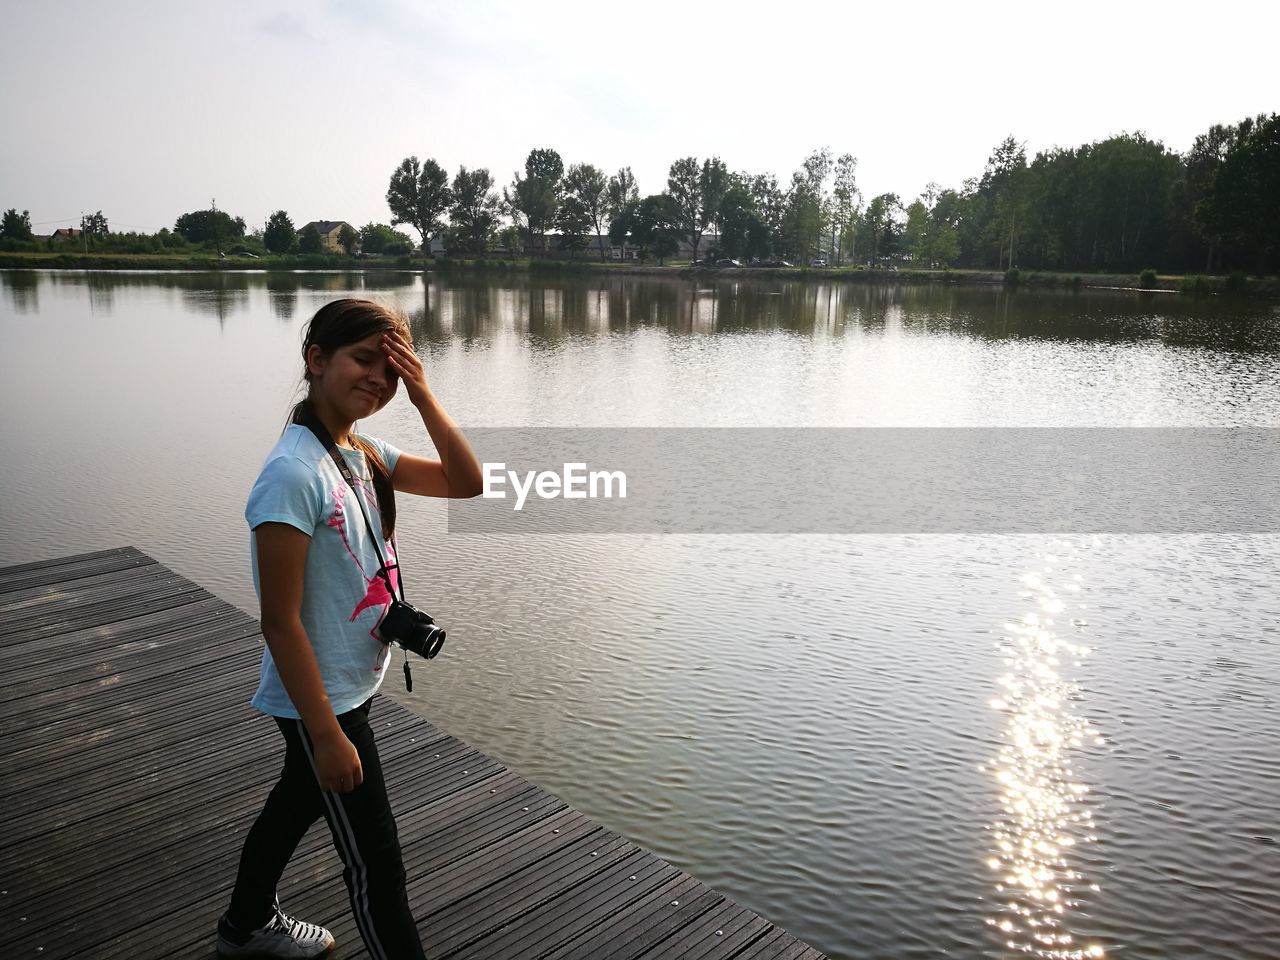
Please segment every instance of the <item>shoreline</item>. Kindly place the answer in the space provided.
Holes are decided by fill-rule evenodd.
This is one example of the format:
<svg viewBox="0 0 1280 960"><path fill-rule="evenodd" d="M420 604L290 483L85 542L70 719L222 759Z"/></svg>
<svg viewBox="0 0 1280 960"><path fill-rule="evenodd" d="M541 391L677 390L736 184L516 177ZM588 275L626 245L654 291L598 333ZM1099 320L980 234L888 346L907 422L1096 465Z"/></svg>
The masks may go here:
<svg viewBox="0 0 1280 960"><path fill-rule="evenodd" d="M446 258L345 259L325 256L248 258L187 257L140 254L0 253L0 270L74 270L120 272L357 272L518 273L547 276L592 274L719 279L780 279L825 282L835 281L900 284L939 284L1076 289L1109 289L1152 293L1233 294L1256 298L1280 298L1280 278L1189 275L1157 275L1154 279L1139 274L1058 272L1025 270L1001 271L964 269L868 268L861 266L812 268L796 267L739 267L691 270L686 264L630 264L584 260L458 260Z"/></svg>

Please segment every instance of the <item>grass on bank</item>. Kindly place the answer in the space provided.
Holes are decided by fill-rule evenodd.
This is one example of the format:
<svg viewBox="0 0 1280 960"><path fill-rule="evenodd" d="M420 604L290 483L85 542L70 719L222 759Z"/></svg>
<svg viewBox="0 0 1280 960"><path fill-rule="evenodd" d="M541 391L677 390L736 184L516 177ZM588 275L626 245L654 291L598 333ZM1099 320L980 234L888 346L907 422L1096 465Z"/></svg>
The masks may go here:
<svg viewBox="0 0 1280 960"><path fill-rule="evenodd" d="M1016 267L1004 272L977 269L893 267L869 268L862 263L829 267L774 267L690 268L688 260L671 260L664 263L603 261L585 256L568 260L467 258L406 256L357 258L331 254L238 256L220 256L206 252L144 253L0 252L0 269L176 270L321 270L340 271L417 270L484 272L521 272L554 275L600 274L677 275L693 273L697 276L735 278L764 277L809 280L859 280L868 282L913 283L998 284L1010 287L1054 287L1058 288L1113 287L1179 292L1195 295L1227 294L1280 297L1280 278L1249 277L1239 271L1226 276L1162 275L1149 268L1137 274L1024 271Z"/></svg>

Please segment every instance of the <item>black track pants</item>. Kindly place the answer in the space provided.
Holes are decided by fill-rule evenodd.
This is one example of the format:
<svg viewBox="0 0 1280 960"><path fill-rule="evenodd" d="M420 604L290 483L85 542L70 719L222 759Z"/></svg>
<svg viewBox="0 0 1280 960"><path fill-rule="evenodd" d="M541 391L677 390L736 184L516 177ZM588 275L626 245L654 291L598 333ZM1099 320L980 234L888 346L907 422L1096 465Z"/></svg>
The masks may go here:
<svg viewBox="0 0 1280 960"><path fill-rule="evenodd" d="M298 843L315 820L324 815L345 868L343 873L357 926L373 960L416 960L425 956L407 900L404 870L398 838L369 718L370 701L336 719L358 752L362 764L363 783L348 794L320 790L310 739L300 719L275 718L287 742L284 767L244 845L228 917L241 930L254 930L270 919L275 908L277 884ZM321 918L303 918L316 923Z"/></svg>

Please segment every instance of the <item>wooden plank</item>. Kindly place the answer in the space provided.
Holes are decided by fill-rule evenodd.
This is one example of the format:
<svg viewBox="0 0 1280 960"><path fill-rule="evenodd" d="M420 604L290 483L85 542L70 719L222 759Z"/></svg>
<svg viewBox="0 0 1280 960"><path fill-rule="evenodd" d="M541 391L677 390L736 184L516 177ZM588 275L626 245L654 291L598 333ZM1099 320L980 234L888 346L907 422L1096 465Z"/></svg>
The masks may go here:
<svg viewBox="0 0 1280 960"><path fill-rule="evenodd" d="M157 564L147 565L132 564L123 568L94 572L86 572L75 578L35 584L4 593L5 615L44 608L54 605L66 607L90 597L121 593L130 588L158 582L156 568ZM172 579L184 579L173 573Z"/></svg>
<svg viewBox="0 0 1280 960"><path fill-rule="evenodd" d="M0 874L10 878L0 899L0 958L93 956L99 960L210 956L216 920L226 905L243 841L278 773L284 745L274 724L247 706L263 647L256 622L131 547L0 569L0 714L8 748L0 762ZM429 954L465 960L642 960L822 960L819 952L567 805L469 746L384 698L374 707L373 721L402 842L410 896ZM330 960L364 956L327 828L318 823L302 841L279 887L290 912L328 925L341 942Z"/></svg>
<svg viewBox="0 0 1280 960"><path fill-rule="evenodd" d="M86 665L96 667L100 658L128 654L137 649L143 650L168 646L181 650L186 648L188 639L183 630L214 623L222 623L229 627L244 625L256 626L256 621L237 610L227 608L225 602L214 597L183 606L153 611L121 623L60 634L58 648L37 644L24 645L5 654L5 680L15 682L67 672L71 666L82 670ZM73 657L66 651L77 651Z"/></svg>
<svg viewBox="0 0 1280 960"><path fill-rule="evenodd" d="M327 830L322 826L313 829L307 840L316 840L311 850L299 853L291 862L279 887L280 900L290 910L300 916L318 917L339 936L342 922L352 923L346 904L345 889L340 880L341 865L330 843ZM536 788L506 770L496 777L485 780L466 791L443 798L435 804L407 812L396 803L397 795L392 797L402 838L418 831L419 821L436 829L444 836L450 835L456 824L488 814L484 797L501 798L508 784L512 787L510 802L520 802L521 798L538 792ZM234 875L235 859L229 859L223 864L220 876L210 886L223 890L218 910L224 909ZM175 957L189 957L202 932L197 929L195 939L185 943L175 942L171 955ZM352 935L344 938L348 942L359 941L352 925ZM499 790L496 794L488 794L491 783ZM238 844L233 852L238 856ZM317 898L323 894L323 903Z"/></svg>
<svg viewBox="0 0 1280 960"><path fill-rule="evenodd" d="M192 869L202 858L219 855L223 838L218 831L224 827L231 835L226 855L237 854L248 827L278 775L282 754L264 753L246 766L244 780L210 784L188 784L172 799L175 815L164 820L143 822L122 818L108 819L95 834L95 855L93 865L82 873L85 878L110 878L112 890L118 890L134 868L144 875L152 875L166 848L188 844L193 835L202 837L201 846L182 869ZM45 882L55 884L69 865L53 854L34 866L28 893L35 898L43 895ZM61 852L64 859L75 855L69 848ZM154 876L149 882L162 882L166 877ZM53 833L54 842L62 833Z"/></svg>
<svg viewBox="0 0 1280 960"><path fill-rule="evenodd" d="M97 877L110 882L70 898L59 898L57 906L43 911L41 933L51 927L58 937L89 937L117 907L122 898L146 895L152 910L180 909L189 895L188 887L193 884L202 888L229 888L245 836L279 770L280 757L271 757L270 776L251 791L244 791L235 805L235 816L227 817L218 808L223 805L200 802L209 798L197 797L176 830L171 830L166 842L141 858L135 857L105 872L101 863L96 863ZM289 871L307 871L318 857L326 861L326 875L335 876L341 869L331 848L327 829L320 821L301 844ZM198 849L190 849L192 836L202 837ZM395 757L394 747L387 756Z"/></svg>
<svg viewBox="0 0 1280 960"><path fill-rule="evenodd" d="M206 783L189 780L165 799L179 815L160 822L148 815L151 811L140 809L142 816L121 818L113 810L97 811L100 821L93 831L96 854L92 865L82 869L82 876L88 880L101 875L113 877L112 889L119 887L114 880L126 864L145 859L148 870L155 865L154 854L158 850L201 833L193 827L183 830L186 819L213 817L221 821L256 816L267 793L278 775L283 755L283 740L277 736L277 748L249 756L244 778L216 780ZM56 878L60 863L51 855L35 866L36 873L48 871ZM199 852L201 856L215 848L217 842L205 837ZM61 835L76 836L72 831L54 831L48 837L55 845ZM400 751L393 747L388 755L396 756ZM243 843L243 832L234 843Z"/></svg>
<svg viewBox="0 0 1280 960"><path fill-rule="evenodd" d="M789 935L790 939L790 943L787 947L775 960L804 960L804 958L809 957L814 953L813 948Z"/></svg>
<svg viewBox="0 0 1280 960"><path fill-rule="evenodd" d="M405 864L409 879L409 894L425 936L440 936L442 925L449 925L460 945L470 939L466 923L451 922L455 905L464 904L490 888L523 872L526 876L545 859L579 858L604 836L604 831L577 812L563 806L559 811L494 840L491 844L471 851L442 868L426 873L422 868L421 849L405 849ZM345 901L345 890L340 887L331 893L321 893L303 902L309 912L316 916L331 916L342 913L340 904ZM495 920L500 923L513 912L504 906ZM441 949L426 944L429 953L438 953Z"/></svg>
<svg viewBox="0 0 1280 960"><path fill-rule="evenodd" d="M184 584L180 581L173 581L143 597L130 596L106 599L73 611L65 611L4 627L0 647L22 643L53 641L73 628L80 629L121 622L154 610L186 605L212 596L201 588Z"/></svg>
<svg viewBox="0 0 1280 960"><path fill-rule="evenodd" d="M96 572L127 569L137 566L153 565L157 562L131 547L125 547L49 560L32 562L0 568L0 594L42 583L54 583L84 576L86 571Z"/></svg>
<svg viewBox="0 0 1280 960"><path fill-rule="evenodd" d="M499 930L515 924L533 911L545 908L579 883L598 880L613 867L617 871L631 873L630 861L641 852L622 837L601 837L592 835L598 830L587 820L580 828L569 828L568 840L550 840L541 835L542 855L526 865L521 857L502 856L507 852L498 847L485 872L471 875L486 881L482 889L472 889L463 897L453 897L446 901L448 909L430 919L423 946L429 954L452 954Z"/></svg>
<svg viewBox="0 0 1280 960"><path fill-rule="evenodd" d="M223 620L213 620L174 629L181 639L123 652L113 650L99 651L97 661L59 655L49 666L58 669L33 676L25 672L10 684L8 677L0 697L0 718L28 716L53 701L93 697L108 688L115 697L128 688L132 677L138 682L165 677L177 681L214 669L219 660L246 656L243 640L255 638L259 632L256 625L249 623L230 624Z"/></svg>
<svg viewBox="0 0 1280 960"><path fill-rule="evenodd" d="M207 749L206 745L228 732L234 734L241 724L261 725L259 717L247 716L240 705L227 705L221 711L201 712L179 722L136 730L132 736L112 736L64 753L61 763L19 765L20 775L6 775L0 782L0 800L10 809L16 809L26 794L39 794L41 805L69 784L71 789L98 777L105 768L123 768L130 777L154 763L172 762L181 763L189 751Z"/></svg>
<svg viewBox="0 0 1280 960"><path fill-rule="evenodd" d="M346 905L346 891L341 882L330 882L319 886L313 883L309 885L316 895L312 897L299 897L287 883L281 883L280 890L281 899L290 905L290 909L300 915L350 918ZM171 923L166 913L107 941L95 945L94 957L106 960L113 957L131 957L137 949L143 949L148 942L158 937L172 938ZM230 858L212 875L196 874L189 883L200 891L213 891L213 898L208 904L214 911L208 929L225 906L230 893L230 885L234 878L235 860ZM322 853L331 862L326 876L333 881L339 874L340 868L331 849L326 846ZM300 865L304 871L308 865L305 860L301 865L295 860L290 866L290 875L294 874ZM197 926L196 935L207 937ZM243 833L238 839L243 842ZM239 846L234 851L238 856Z"/></svg>
<svg viewBox="0 0 1280 960"><path fill-rule="evenodd" d="M517 933L529 928L543 931L540 938L530 937L531 942L539 944L539 955L561 958L597 956L607 950L611 956L635 955L624 950L624 944L634 938L636 932L631 928L638 916L661 910L664 904L680 899L695 881L672 866L647 853L643 853L573 891L557 911L543 911L514 928ZM499 936L487 939L477 956L502 958L514 943L509 937Z"/></svg>
<svg viewBox="0 0 1280 960"><path fill-rule="evenodd" d="M677 933L644 954L645 960L679 960L697 955L715 946L726 933L732 933L739 925L744 924L756 915L731 900L721 900L717 905L685 926Z"/></svg>
<svg viewBox="0 0 1280 960"><path fill-rule="evenodd" d="M183 578L154 564L149 566L136 567L104 576L93 576L23 589L6 593L4 605L0 613L0 628L18 626L55 615L60 619L73 620L78 610L92 606L104 600L138 598L143 600L174 585L193 590L203 589Z"/></svg>
<svg viewBox="0 0 1280 960"><path fill-rule="evenodd" d="M14 734L43 725L57 705L70 701L73 705L65 711L64 719L81 717L121 702L129 702L136 709L145 710L152 694L174 689L201 688L207 683L227 691L253 689L230 679L234 671L254 670L261 657L257 650L227 645L209 651L203 669L194 675L184 672L181 664L161 666L152 674L148 672L114 673L87 679L29 696L24 700L0 704L0 717Z"/></svg>
<svg viewBox="0 0 1280 960"><path fill-rule="evenodd" d="M87 729L97 729L94 719L103 726L138 717L150 717L154 723L167 716L191 709L206 696L229 696L234 693L240 702L247 704L253 688L245 685L251 681L231 681L222 673L208 672L178 685L168 679L144 681L127 684L117 683L116 690L129 690L130 696L109 697L104 694L65 705L60 716L57 708L31 712L5 721L6 729L13 727L15 736L20 732L25 746L57 742L60 737ZM243 651L232 661L218 661L253 669L261 657L255 651Z"/></svg>
<svg viewBox="0 0 1280 960"><path fill-rule="evenodd" d="M690 950L685 956L690 960L726 960L738 957L755 942L775 928L763 918L749 912L741 918L742 922L724 925L724 935L713 942L708 942Z"/></svg>
<svg viewBox="0 0 1280 960"><path fill-rule="evenodd" d="M591 937L573 945L571 950L551 954L561 960L587 960L606 951L619 960L630 960L643 956L717 906L724 898L673 867L663 864L666 869L675 873L678 882L654 891L608 917L608 924L598 926Z"/></svg>
<svg viewBox="0 0 1280 960"><path fill-rule="evenodd" d="M782 929L771 926L764 934L753 942L745 949L735 955L735 960L774 960L777 952L786 945L787 935Z"/></svg>
<svg viewBox="0 0 1280 960"><path fill-rule="evenodd" d="M34 560L0 567L0 580L16 574L22 574L32 570L36 570L77 563L102 558L122 555L147 556L131 544L115 547L69 555Z"/></svg>
<svg viewBox="0 0 1280 960"><path fill-rule="evenodd" d="M261 781L257 787L243 792L248 795L248 800L237 813L242 814L243 823L235 825L228 852L229 856L237 856L251 820L261 807L262 800L279 771L280 753L273 753L262 771ZM178 844L178 852L186 858L186 865L179 865L178 877L188 876L216 845L206 836L197 850L184 850L192 836L201 836L201 832L193 828L181 834L186 840L186 844ZM196 815L200 814L201 806L219 805L221 797L205 797L199 784L188 789L188 800L197 805ZM154 872L164 864L167 858L163 855L157 856L148 856L142 873ZM111 902L122 885L118 874L111 873L111 887L102 896L106 902ZM80 896L70 901L73 913L80 913L93 900L91 894L89 901ZM228 880L234 876L234 858L229 866ZM236 790L236 781L227 781L232 791ZM95 860L95 868L102 867ZM178 813L183 812L178 805ZM283 740L278 741L283 747ZM128 855L123 859L128 862Z"/></svg>
<svg viewBox="0 0 1280 960"><path fill-rule="evenodd" d="M678 870L652 857L641 863L642 858L633 856L574 885L558 901L546 904L486 936L457 956L469 958L495 958L499 960L523 949L533 952L540 956L550 956L599 932L604 921L609 920L608 929L612 929L620 912L631 908L640 909L667 898L680 896L684 882L693 882L691 878L682 879Z"/></svg>
<svg viewBox="0 0 1280 960"><path fill-rule="evenodd" d="M5 755L0 768L6 778L13 771L35 764L54 765L79 763L87 752L103 742L122 742L138 736L164 737L177 727L185 728L203 718L208 722L247 709L248 697L230 699L224 686L216 685L183 689L182 705L194 719L179 719L172 723L156 724L156 713L138 712L124 716L85 714L41 727L30 727L11 736L15 748Z"/></svg>

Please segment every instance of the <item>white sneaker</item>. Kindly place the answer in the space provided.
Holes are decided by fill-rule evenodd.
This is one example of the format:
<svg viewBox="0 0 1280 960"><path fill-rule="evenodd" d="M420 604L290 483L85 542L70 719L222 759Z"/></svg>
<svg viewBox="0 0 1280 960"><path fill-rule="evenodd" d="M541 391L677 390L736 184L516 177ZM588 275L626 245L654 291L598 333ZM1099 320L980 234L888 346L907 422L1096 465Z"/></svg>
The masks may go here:
<svg viewBox="0 0 1280 960"><path fill-rule="evenodd" d="M220 957L235 958L259 957L268 958L313 958L333 950L335 943L333 936L323 927L294 919L286 915L277 907L274 916L263 926L244 935L232 927L225 916L218 922L217 952Z"/></svg>

